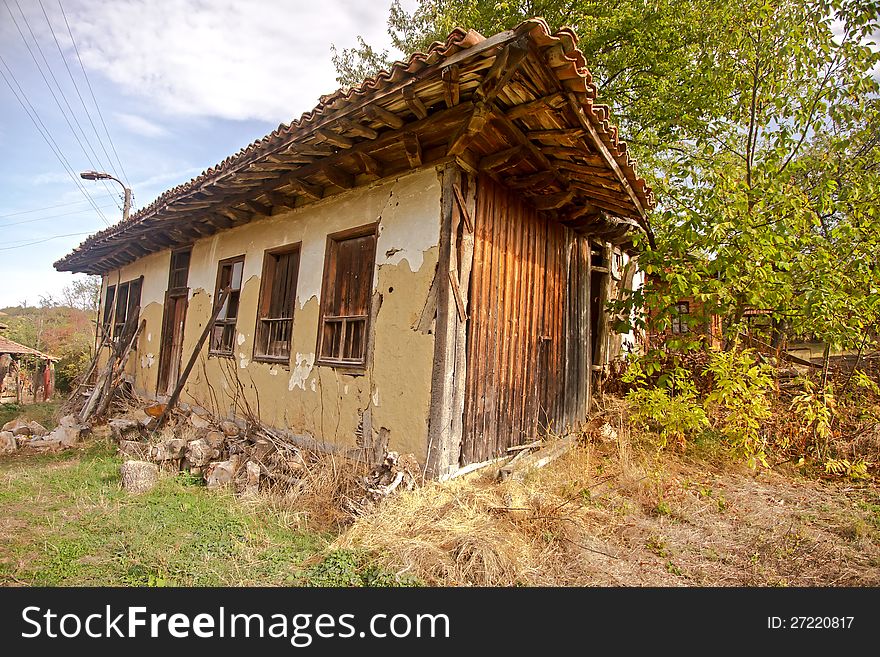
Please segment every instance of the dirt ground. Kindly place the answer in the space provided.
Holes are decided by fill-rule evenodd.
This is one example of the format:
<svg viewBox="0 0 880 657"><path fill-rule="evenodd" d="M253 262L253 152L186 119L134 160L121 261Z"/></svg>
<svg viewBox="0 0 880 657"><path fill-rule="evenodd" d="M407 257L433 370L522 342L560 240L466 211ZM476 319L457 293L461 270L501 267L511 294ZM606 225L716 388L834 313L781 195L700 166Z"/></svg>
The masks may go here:
<svg viewBox="0 0 880 657"><path fill-rule="evenodd" d="M493 483L491 470L467 480L435 484L399 496L357 522L337 540L337 546L366 548L380 554L382 565L439 585L690 586L880 586L880 488L872 482L822 481L801 476L796 469L753 471L724 456L704 450L684 455L632 447L624 440L583 445L520 482Z"/></svg>

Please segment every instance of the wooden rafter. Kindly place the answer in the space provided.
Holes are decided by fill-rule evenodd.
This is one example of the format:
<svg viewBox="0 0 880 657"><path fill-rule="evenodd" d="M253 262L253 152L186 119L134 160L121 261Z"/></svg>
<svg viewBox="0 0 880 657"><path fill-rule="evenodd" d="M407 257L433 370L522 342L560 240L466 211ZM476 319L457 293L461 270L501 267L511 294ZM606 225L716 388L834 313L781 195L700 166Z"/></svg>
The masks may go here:
<svg viewBox="0 0 880 657"><path fill-rule="evenodd" d="M405 132L403 135L403 143L407 159L411 168L419 168L422 164L422 148L418 136L413 132Z"/></svg>
<svg viewBox="0 0 880 657"><path fill-rule="evenodd" d="M442 68L441 75L444 86L444 100L447 107L451 108L458 104L460 99L459 68L458 64Z"/></svg>
<svg viewBox="0 0 880 657"><path fill-rule="evenodd" d="M404 124L404 120L396 114L376 105L369 105L364 108L364 115L371 119L379 122L393 129L400 129Z"/></svg>

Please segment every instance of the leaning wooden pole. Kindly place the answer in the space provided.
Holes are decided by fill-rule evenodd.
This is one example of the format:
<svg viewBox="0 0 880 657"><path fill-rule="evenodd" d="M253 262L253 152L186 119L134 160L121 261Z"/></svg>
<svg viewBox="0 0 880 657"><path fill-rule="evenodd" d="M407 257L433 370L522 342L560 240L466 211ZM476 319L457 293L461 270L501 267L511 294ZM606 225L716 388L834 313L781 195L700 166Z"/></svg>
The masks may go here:
<svg viewBox="0 0 880 657"><path fill-rule="evenodd" d="M198 340L187 364L180 376L173 392L162 414L158 419L156 427L157 429L161 427L170 415L171 412L176 405L186 381L197 359L203 345L209 335L214 324L230 293L230 287L227 286L222 292L210 318Z"/></svg>

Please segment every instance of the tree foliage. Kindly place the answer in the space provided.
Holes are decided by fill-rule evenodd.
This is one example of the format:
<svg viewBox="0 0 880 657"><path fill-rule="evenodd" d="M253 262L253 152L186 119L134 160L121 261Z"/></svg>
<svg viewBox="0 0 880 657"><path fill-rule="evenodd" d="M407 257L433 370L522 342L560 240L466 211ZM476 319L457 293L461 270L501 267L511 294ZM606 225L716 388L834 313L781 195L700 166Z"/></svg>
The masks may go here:
<svg viewBox="0 0 880 657"><path fill-rule="evenodd" d="M476 0L421 0L410 14L395 0L387 23L394 46L404 53L425 49L459 25L488 35L512 27L525 18L542 15L552 27L573 26L599 90L599 100L612 106L613 116L661 201L651 218L657 248L642 243L641 264L650 275L647 286L624 300L624 305L644 310L638 323L663 330L668 324L678 298L693 297L703 312L690 320L703 324L711 313L723 317L730 339L739 334L748 308L767 311L777 326L795 335L807 334L842 347L857 345L880 324L880 162L877 51L868 44L880 28L877 5L863 0L610 0L542 0L511 2ZM377 53L361 40L360 46L334 59L341 83L352 84L389 63L387 52Z"/></svg>

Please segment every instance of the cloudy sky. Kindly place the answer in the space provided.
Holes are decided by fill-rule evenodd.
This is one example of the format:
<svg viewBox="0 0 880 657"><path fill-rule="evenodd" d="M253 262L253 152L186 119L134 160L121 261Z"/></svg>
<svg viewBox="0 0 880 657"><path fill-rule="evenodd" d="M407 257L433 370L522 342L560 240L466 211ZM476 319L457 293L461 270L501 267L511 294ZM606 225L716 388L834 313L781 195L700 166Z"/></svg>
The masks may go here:
<svg viewBox="0 0 880 657"><path fill-rule="evenodd" d="M51 265L92 233L121 218L120 186L80 180L77 173L94 168L114 173L134 190L134 210L147 205L165 190L188 180L254 140L316 106L319 96L337 89L329 46L352 47L360 34L373 45L388 46L385 22L391 0L111 0L0 0L0 233L0 307L37 302L42 294L56 294L74 279L72 274L55 272Z"/></svg>

